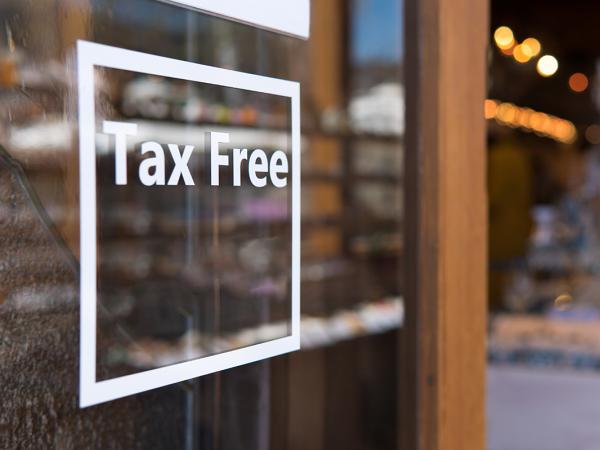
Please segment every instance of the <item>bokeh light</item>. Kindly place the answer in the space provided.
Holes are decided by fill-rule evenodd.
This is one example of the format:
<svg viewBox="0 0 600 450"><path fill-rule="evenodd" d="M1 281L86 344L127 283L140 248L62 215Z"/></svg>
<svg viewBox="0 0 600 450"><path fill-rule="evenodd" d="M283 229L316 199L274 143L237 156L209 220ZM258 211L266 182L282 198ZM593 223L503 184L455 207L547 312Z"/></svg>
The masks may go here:
<svg viewBox="0 0 600 450"><path fill-rule="evenodd" d="M497 102L493 100L487 98L484 102L484 114L486 119L491 119L495 117L496 116L497 108Z"/></svg>
<svg viewBox="0 0 600 450"><path fill-rule="evenodd" d="M484 103L484 112L485 118L489 120L494 119L497 123L514 128L518 128L524 131L530 132L532 131L541 136L547 137L559 142L567 144L573 143L577 137L577 129L573 123L564 119L528 108L520 107L508 102L501 102L491 99L486 99ZM600 126L597 126L598 140L600 144ZM586 139L588 132L586 129Z"/></svg>
<svg viewBox="0 0 600 450"><path fill-rule="evenodd" d="M531 58L536 56L540 53L541 49L541 43L536 39L531 37L524 40L521 44L522 50L524 54Z"/></svg>
<svg viewBox="0 0 600 450"><path fill-rule="evenodd" d="M515 47L513 51L513 55L512 55L516 61L520 63L525 63L527 62L532 58L524 52L524 49L522 44L520 44Z"/></svg>
<svg viewBox="0 0 600 450"><path fill-rule="evenodd" d="M600 144L600 125L594 124L592 124L587 127L585 131L585 137L588 142L594 145Z"/></svg>
<svg viewBox="0 0 600 450"><path fill-rule="evenodd" d="M549 77L553 75L557 72L559 64L557 60L554 56L550 55L544 55L538 60L537 65L537 70L539 74L545 77Z"/></svg>
<svg viewBox="0 0 600 450"><path fill-rule="evenodd" d="M511 47L500 49L500 50L504 55L508 56L512 56L515 46L511 46Z"/></svg>
<svg viewBox="0 0 600 450"><path fill-rule="evenodd" d="M494 35L494 40L499 49L508 49L512 47L514 43L514 36L512 31L509 27L505 26L501 26L495 30Z"/></svg>
<svg viewBox="0 0 600 450"><path fill-rule="evenodd" d="M582 92L586 90L589 84L588 78L585 74L577 72L572 74L569 79L568 83L571 90L575 92Z"/></svg>

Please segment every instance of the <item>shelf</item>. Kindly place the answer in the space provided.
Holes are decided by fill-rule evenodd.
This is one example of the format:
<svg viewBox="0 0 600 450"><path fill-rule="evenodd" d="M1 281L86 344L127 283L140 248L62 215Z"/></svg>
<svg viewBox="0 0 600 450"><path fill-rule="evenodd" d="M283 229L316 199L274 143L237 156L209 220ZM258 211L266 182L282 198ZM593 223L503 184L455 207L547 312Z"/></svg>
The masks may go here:
<svg viewBox="0 0 600 450"><path fill-rule="evenodd" d="M121 353L123 360L114 362L123 363L145 370L224 352L271 340L288 335L288 322L275 322L241 330L226 336L214 338L191 331L174 341L147 338L133 341ZM402 326L405 314L402 297L390 297L377 301L367 302L352 309L339 310L330 316L301 316L301 349L307 350L331 346L339 342L371 335L376 335L397 329Z"/></svg>

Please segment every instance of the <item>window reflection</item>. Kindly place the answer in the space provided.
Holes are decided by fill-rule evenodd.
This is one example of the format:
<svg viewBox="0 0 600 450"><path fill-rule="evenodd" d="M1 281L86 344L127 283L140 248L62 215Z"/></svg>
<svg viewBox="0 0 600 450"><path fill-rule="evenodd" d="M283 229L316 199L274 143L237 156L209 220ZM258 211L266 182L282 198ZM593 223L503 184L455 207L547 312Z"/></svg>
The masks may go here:
<svg viewBox="0 0 600 450"><path fill-rule="evenodd" d="M7 0L0 7L3 30L0 41L0 141L9 158L1 157L0 222L3 271L0 275L0 340L11 344L0 348L0 391L5 399L0 421L10 429L0 437L0 447L84 447L91 442L99 448L283 448L282 442L301 448L395 448L396 330L403 320L399 263L402 252L402 164L404 124L402 70L402 3L397 0L355 0L342 6L332 2L313 2L313 35L309 43L200 14L153 0L73 0L24 2ZM79 250L77 109L74 44L78 38L173 58L302 82L302 352L227 371L84 410L76 409L79 334L78 261ZM99 208L100 287L99 380L272 339L288 333L289 247L289 200L282 190L266 189L259 196L245 190L223 190L217 204L209 189L158 191L151 198L135 185L125 192L114 186L110 139L98 132ZM269 144L265 151L289 148L287 105L233 90L213 90L188 83L118 71L98 70L98 117L130 121L138 124L138 141L181 142L181 136L199 142L207 126L230 132L248 147ZM12 431L33 416L46 425L17 434ZM213 288L216 275L222 288L216 304ZM202 161L191 167L202 180ZM220 237L218 257L213 248L215 232Z"/></svg>

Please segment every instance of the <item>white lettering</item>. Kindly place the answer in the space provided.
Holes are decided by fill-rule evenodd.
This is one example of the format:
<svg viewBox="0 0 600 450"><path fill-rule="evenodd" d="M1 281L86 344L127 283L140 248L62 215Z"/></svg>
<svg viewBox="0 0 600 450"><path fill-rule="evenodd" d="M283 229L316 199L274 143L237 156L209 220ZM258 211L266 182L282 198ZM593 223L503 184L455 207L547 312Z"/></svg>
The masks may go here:
<svg viewBox="0 0 600 450"><path fill-rule="evenodd" d="M232 166L233 176L232 185L238 187L242 185L242 164L247 161L248 178L254 187L265 187L269 179L274 187L281 188L286 187L288 183L289 166L287 156L282 150L275 150L269 159L265 151L260 148L250 151L246 148L232 148ZM138 128L136 124L120 122L103 121L103 132L115 136L115 183L119 185L127 185L127 136L137 136ZM153 153L141 161L138 171L140 182L147 186L165 185L165 174L166 170L164 149L160 143L153 141L141 142L141 154ZM170 186L178 185L181 179L186 186L195 185L189 166L194 149L194 145L167 144L174 166L166 184ZM212 186L220 186L220 167L230 165L230 156L226 153L220 154L220 145L230 143L230 134L223 132L208 132L206 136L206 142L210 142L210 177Z"/></svg>
<svg viewBox="0 0 600 450"><path fill-rule="evenodd" d="M287 184L287 176L283 177L279 177L278 175L284 173L288 174L288 161L286 156L284 152L280 150L276 150L272 155L270 161L270 178L273 185L278 188L284 188Z"/></svg>
<svg viewBox="0 0 600 450"><path fill-rule="evenodd" d="M185 185L194 185L193 179L189 171L188 162L191 156L194 146L190 145L186 145L182 156L179 150L179 146L176 144L167 144L175 165L170 177L168 181L168 185L177 185L180 177L183 177Z"/></svg>
<svg viewBox="0 0 600 450"><path fill-rule="evenodd" d="M226 155L219 155L219 143L229 143L229 133L213 132L209 132L211 163L211 186L219 186L219 166L229 166L229 157Z"/></svg>
<svg viewBox="0 0 600 450"><path fill-rule="evenodd" d="M241 166L242 160L248 160L248 153L247 149L243 149L233 148L233 186L241 186Z"/></svg>
<svg viewBox="0 0 600 450"><path fill-rule="evenodd" d="M111 134L115 136L115 183L118 185L127 185L127 147L126 136L133 136L137 135L137 124L111 121L103 121L103 133L107 134Z"/></svg>
<svg viewBox="0 0 600 450"><path fill-rule="evenodd" d="M159 143L151 141L143 143L141 147L141 153L145 154L148 152L153 152L155 156L144 159L141 163L139 169L139 177L141 182L146 186L159 185L165 185L165 172L164 153L163 149ZM155 168L153 174L149 173L151 168Z"/></svg>
<svg viewBox="0 0 600 450"><path fill-rule="evenodd" d="M249 160L249 177L252 184L257 187L262 187L266 186L267 181L266 176L261 177L257 176L257 173L265 173L269 171L267 156L265 152L261 149L256 149L251 153Z"/></svg>

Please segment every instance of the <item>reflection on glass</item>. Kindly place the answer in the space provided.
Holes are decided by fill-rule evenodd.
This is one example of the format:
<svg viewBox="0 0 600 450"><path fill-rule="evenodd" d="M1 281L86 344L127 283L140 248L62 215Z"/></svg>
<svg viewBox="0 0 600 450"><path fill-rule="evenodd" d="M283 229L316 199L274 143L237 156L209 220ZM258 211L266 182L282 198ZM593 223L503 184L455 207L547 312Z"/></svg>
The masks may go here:
<svg viewBox="0 0 600 450"><path fill-rule="evenodd" d="M71 0L26 2L7 0L0 5L0 143L7 153L0 153L0 391L2 398L0 448L190 448L203 449L328 448L396 448L396 329L401 325L402 173L404 121L402 71L402 3L398 0L354 0L339 11L324 1L314 2L313 38L306 42L197 13L156 0ZM77 106L74 44L79 39L256 74L302 82L302 351L81 410L77 409L79 330L78 261L79 256ZM230 131L231 145L289 152L289 104L251 93L114 70L96 70L98 205L98 380L105 380L289 334L289 200L287 191L270 187L258 190L219 187L218 194L208 186L203 146L205 131ZM139 182L140 142L150 140L165 144L197 143L198 149L189 166L198 188L152 186L152 194ZM139 134L128 149L129 185L114 185L114 139L101 131L103 119L136 123ZM165 150L168 174L174 165Z"/></svg>
<svg viewBox="0 0 600 450"><path fill-rule="evenodd" d="M290 153L290 99L237 89L103 68L96 70L96 112L99 260L98 281L99 291L98 378L105 379L219 353L290 335L291 190L267 182L265 187L255 187L249 176L249 161L254 151L264 151L270 161L275 151ZM210 143L207 133L228 133L230 142L222 145L220 153L229 157L230 165L219 169L220 186L211 186ZM118 163L128 167L119 182L114 127L136 127L135 135L128 137L127 157ZM175 143L179 153L188 145L193 145L186 166L189 170L188 179L184 179L167 149ZM232 149L247 149L248 158L236 166ZM159 160L155 150L143 150L147 143L158 144ZM174 171L177 175L177 185L169 185ZM239 186L234 186L233 178L239 170ZM147 186L161 177L160 185ZM105 130L107 121L116 124Z"/></svg>

